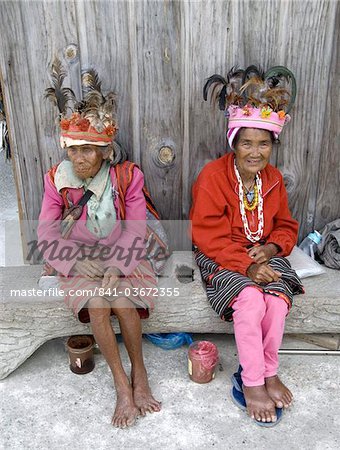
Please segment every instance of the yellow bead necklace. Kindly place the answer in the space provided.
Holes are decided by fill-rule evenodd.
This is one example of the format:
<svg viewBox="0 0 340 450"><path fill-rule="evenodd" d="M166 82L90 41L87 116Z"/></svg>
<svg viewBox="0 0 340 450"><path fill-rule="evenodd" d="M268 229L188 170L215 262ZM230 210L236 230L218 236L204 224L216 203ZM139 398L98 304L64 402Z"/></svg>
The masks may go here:
<svg viewBox="0 0 340 450"><path fill-rule="evenodd" d="M248 201L247 196L245 190L243 193L243 202L245 209L249 211L253 211L257 208L258 204L258 189L256 184L255 183L254 190L254 197L252 201L250 202Z"/></svg>

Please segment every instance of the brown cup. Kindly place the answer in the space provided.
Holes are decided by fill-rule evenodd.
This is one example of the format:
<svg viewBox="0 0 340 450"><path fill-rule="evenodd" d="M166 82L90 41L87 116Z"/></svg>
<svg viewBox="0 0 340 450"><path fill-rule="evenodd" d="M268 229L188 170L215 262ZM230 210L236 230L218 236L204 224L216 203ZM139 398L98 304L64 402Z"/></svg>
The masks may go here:
<svg viewBox="0 0 340 450"><path fill-rule="evenodd" d="M68 339L67 344L68 353L69 353L70 368L73 373L80 374L85 374L91 372L95 366L93 352L93 347L94 341L92 336L82 335L75 335L77 336L72 336Z"/></svg>

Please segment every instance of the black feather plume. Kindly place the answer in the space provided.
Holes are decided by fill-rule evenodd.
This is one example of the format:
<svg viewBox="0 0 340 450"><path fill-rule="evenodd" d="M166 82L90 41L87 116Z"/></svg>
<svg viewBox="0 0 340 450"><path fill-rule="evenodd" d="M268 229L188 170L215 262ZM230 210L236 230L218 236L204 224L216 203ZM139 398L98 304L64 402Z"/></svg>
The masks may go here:
<svg viewBox="0 0 340 450"><path fill-rule="evenodd" d="M226 101L227 85L224 85L220 92L219 97L219 108L220 110L224 110L226 106Z"/></svg>
<svg viewBox="0 0 340 450"><path fill-rule="evenodd" d="M74 92L69 88L62 87L64 80L66 76L66 73L59 59L55 58L52 64L51 69L51 77L52 87L45 89L45 98L49 99L57 106L59 111L61 115L66 115L69 103L76 104L76 98Z"/></svg>
<svg viewBox="0 0 340 450"><path fill-rule="evenodd" d="M255 76L263 80L264 78L264 72L261 68L254 65L250 65L244 70L242 84L245 84L249 77L250 78L251 76Z"/></svg>
<svg viewBox="0 0 340 450"><path fill-rule="evenodd" d="M225 78L220 75L215 74L208 78L203 89L203 94L204 100L207 100L209 90L211 102L218 102L219 109L226 110L228 106L233 105L242 107L248 104L257 108L268 106L274 111L279 111L284 109L287 114L294 103L296 92L296 84L294 76L288 69L282 66L277 66L270 69L265 73L262 68L255 65L250 65L244 70L240 69L235 66L230 70ZM283 79L290 83L291 87L291 94L281 82Z"/></svg>
<svg viewBox="0 0 340 450"><path fill-rule="evenodd" d="M99 79L99 77L96 71L96 70L91 68L91 69L84 70L82 73L82 89L84 94L85 94L91 91L96 91L100 93L101 93L101 83Z"/></svg>
<svg viewBox="0 0 340 450"><path fill-rule="evenodd" d="M266 72L264 76L267 82L271 83L273 79L277 80L277 78L280 82L281 78L283 78L290 83L291 87L290 101L286 109L286 113L289 113L291 109L295 102L297 89L296 84L296 80L294 74L290 70L283 66L276 66L271 68Z"/></svg>
<svg viewBox="0 0 340 450"><path fill-rule="evenodd" d="M207 80L203 88L203 97L206 102L208 97L208 92L210 88L213 84L216 84L217 86L226 85L227 83L226 79L220 75L216 74L215 74L210 77Z"/></svg>
<svg viewBox="0 0 340 450"><path fill-rule="evenodd" d="M236 66L233 66L227 75L227 83L231 85L232 88L237 89L241 86L244 72L244 70L240 69Z"/></svg>

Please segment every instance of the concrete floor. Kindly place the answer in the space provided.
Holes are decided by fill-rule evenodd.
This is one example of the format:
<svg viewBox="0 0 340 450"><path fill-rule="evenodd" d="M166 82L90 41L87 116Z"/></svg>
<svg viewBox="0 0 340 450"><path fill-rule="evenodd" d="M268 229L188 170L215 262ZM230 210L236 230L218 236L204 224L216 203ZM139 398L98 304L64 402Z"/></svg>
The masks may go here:
<svg viewBox="0 0 340 450"><path fill-rule="evenodd" d="M135 426L130 429L121 430L113 428L110 423L115 397L109 370L101 354L95 354L96 368L88 375L75 375L69 369L64 339L56 339L45 344L17 370L0 383L2 418L0 444L5 449L97 449L199 449L283 449L334 450L340 448L340 395L340 360L338 356L303 356L281 355L281 377L294 393L295 399L293 406L284 416L282 422L272 429L264 429L258 426L233 404L229 397L230 377L237 365L236 347L232 336L212 335L196 335L194 340L208 338L217 344L220 352L220 365L214 381L205 385L198 385L189 380L187 373L187 347L165 352L144 339L144 351L152 388L156 398L163 402L162 411L138 420ZM285 337L283 348L315 348L310 344ZM124 364L128 369L128 359L124 347L120 343Z"/></svg>

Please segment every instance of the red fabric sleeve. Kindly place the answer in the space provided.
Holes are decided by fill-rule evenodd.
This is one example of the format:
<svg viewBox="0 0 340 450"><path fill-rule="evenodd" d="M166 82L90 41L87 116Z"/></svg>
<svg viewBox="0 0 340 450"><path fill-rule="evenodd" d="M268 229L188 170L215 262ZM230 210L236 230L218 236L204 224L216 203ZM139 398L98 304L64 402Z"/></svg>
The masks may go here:
<svg viewBox="0 0 340 450"><path fill-rule="evenodd" d="M224 202L220 200L218 195L212 195L209 190L201 186L196 182L193 189L193 204L191 212L192 240L204 254L226 269L238 272L245 275L248 268L254 261L248 254L246 248L231 239L231 226L225 210Z"/></svg>

